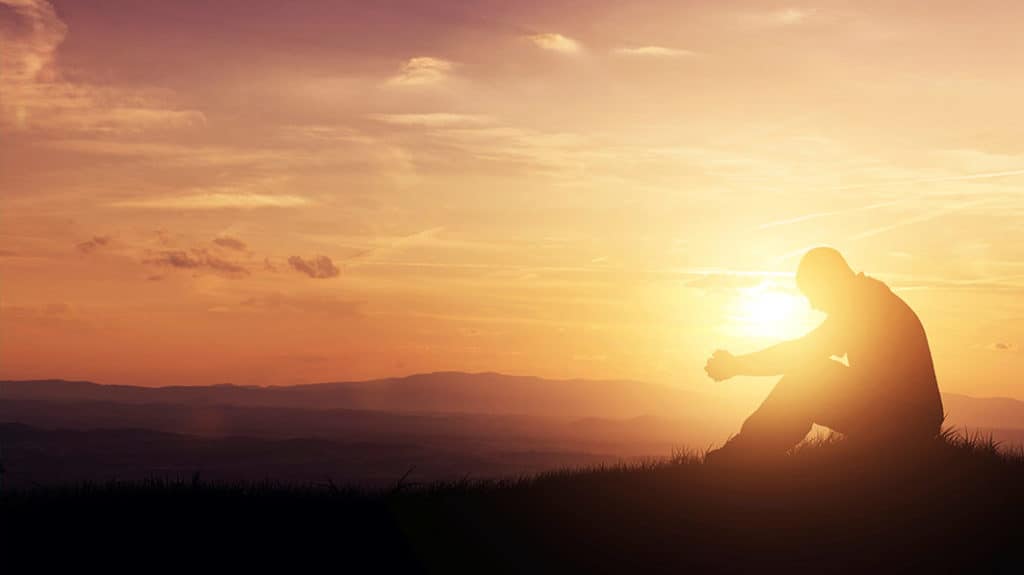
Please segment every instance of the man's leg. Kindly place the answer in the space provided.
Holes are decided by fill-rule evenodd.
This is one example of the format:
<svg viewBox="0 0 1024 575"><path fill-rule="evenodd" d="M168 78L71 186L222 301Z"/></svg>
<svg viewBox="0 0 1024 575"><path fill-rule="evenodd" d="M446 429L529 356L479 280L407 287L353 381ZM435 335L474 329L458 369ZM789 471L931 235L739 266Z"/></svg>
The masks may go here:
<svg viewBox="0 0 1024 575"><path fill-rule="evenodd" d="M767 456L780 454L800 442L807 434L815 422L828 425L827 421L849 388L850 371L846 366L838 362L826 359L810 364L782 377L758 409L746 419L739 434L735 436L723 447L723 451L745 452L755 456Z"/></svg>

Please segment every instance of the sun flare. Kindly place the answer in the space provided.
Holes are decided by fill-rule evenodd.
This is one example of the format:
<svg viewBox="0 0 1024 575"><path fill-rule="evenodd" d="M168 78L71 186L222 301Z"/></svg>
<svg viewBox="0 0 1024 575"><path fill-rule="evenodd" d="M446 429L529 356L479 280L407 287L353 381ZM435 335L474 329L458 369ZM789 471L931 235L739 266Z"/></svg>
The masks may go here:
<svg viewBox="0 0 1024 575"><path fill-rule="evenodd" d="M741 289L735 303L735 311L731 316L737 335L749 337L786 339L800 336L808 330L809 308L805 300L800 296L767 281L755 287Z"/></svg>

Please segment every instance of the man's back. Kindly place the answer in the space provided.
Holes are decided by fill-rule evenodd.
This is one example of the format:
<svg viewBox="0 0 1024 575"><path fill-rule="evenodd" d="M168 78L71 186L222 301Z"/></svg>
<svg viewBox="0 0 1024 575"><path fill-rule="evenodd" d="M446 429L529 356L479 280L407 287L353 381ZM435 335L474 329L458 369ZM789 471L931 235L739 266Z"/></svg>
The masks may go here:
<svg viewBox="0 0 1024 575"><path fill-rule="evenodd" d="M850 367L856 370L867 388L865 392L876 395L895 413L935 420L937 426L942 417L942 407L932 358L926 334L917 314L884 283L873 278L858 274L846 309L832 314L826 322L834 324L828 329L838 340L839 347L845 350Z"/></svg>

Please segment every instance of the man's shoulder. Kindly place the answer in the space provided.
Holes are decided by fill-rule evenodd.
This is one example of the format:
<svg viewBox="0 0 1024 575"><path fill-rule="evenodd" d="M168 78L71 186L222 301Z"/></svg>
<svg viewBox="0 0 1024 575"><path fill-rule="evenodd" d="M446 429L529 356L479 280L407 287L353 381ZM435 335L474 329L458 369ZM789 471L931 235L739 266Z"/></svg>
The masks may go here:
<svg viewBox="0 0 1024 575"><path fill-rule="evenodd" d="M899 313L905 310L916 317L916 313L912 310L907 302L901 297L887 284L881 280L864 274L862 271L857 277L862 287L862 293L865 294L865 300L875 302L868 305L879 310L880 313Z"/></svg>
<svg viewBox="0 0 1024 575"><path fill-rule="evenodd" d="M859 272L856 277L858 282L862 287L864 289L878 291L883 291L892 293L892 289L883 281L872 276L868 276L863 272Z"/></svg>

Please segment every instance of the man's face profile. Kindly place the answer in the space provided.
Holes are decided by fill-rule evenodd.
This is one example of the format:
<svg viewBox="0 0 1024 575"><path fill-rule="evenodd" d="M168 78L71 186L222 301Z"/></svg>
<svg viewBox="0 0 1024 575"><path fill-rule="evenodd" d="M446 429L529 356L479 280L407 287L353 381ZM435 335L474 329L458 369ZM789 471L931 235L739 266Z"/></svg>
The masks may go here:
<svg viewBox="0 0 1024 575"><path fill-rule="evenodd" d="M843 293L850 288L850 280L855 276L843 257L834 249L826 247L813 248L804 256L799 265L796 276L797 286L807 299L812 308L827 313L831 313L837 310L838 302L843 301Z"/></svg>

